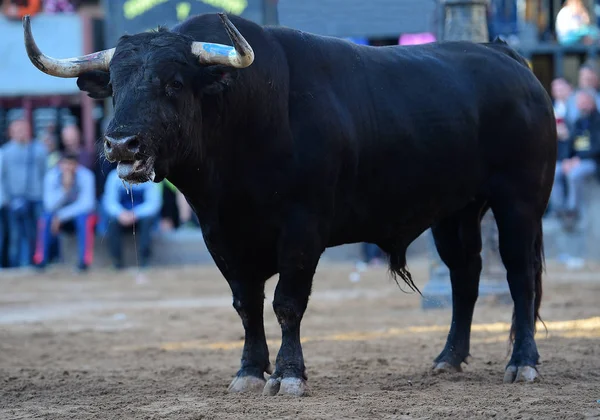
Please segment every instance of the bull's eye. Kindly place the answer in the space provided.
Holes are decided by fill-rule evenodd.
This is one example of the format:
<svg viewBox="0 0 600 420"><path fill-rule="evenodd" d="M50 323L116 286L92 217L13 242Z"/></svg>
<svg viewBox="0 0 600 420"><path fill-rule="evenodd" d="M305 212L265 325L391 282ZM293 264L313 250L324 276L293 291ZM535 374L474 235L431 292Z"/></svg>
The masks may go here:
<svg viewBox="0 0 600 420"><path fill-rule="evenodd" d="M171 89L175 91L180 90L183 86L184 85L180 82L176 80L173 80L169 85L170 89Z"/></svg>

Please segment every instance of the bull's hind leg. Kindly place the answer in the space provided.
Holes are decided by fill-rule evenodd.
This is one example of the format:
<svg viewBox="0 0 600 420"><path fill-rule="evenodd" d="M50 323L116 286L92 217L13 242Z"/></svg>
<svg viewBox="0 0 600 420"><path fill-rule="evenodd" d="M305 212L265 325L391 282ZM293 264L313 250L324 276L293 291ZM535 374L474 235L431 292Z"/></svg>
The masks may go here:
<svg viewBox="0 0 600 420"><path fill-rule="evenodd" d="M507 278L514 305L513 319L511 331L511 341L513 341L513 353L505 371L504 382L533 382L538 375L536 368L539 356L534 336L536 319L538 315L542 291L541 278L543 261L541 220L544 207L533 203L536 193L524 194L522 198L515 197L516 188L505 194L493 202L492 206L499 230L499 247L502 260L507 272Z"/></svg>
<svg viewBox="0 0 600 420"><path fill-rule="evenodd" d="M482 245L481 241L480 222L484 207L484 203L478 201L439 223L432 228L437 250L442 260L449 268L452 287L452 298L453 310L451 326L445 347L438 357L434 360L433 369L435 373L462 371L461 363L465 362L469 354L471 324L475 305L478 295L478 288L482 262L480 254Z"/></svg>

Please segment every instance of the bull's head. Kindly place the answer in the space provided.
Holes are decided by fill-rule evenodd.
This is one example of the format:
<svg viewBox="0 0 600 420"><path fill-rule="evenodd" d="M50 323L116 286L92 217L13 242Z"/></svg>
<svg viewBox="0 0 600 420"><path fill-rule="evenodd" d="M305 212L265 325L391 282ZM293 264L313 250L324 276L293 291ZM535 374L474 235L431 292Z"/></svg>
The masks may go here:
<svg viewBox="0 0 600 420"><path fill-rule="evenodd" d="M116 47L80 57L64 59L57 59L46 56L39 50L32 36L29 16L25 16L23 21L26 50L31 61L41 71L53 76L67 78L78 78L77 83L80 89L97 99L113 96L114 115L104 136L104 149L106 158L112 162L118 162L118 174L124 180L134 183L144 182L149 180L160 181L168 174L170 165L174 164L178 140L190 138L201 120L198 98L202 95L216 92L226 85L226 77L229 71L250 66L255 58L252 48L225 14L218 14L234 47L213 43L197 42L187 35L162 30L121 37Z"/></svg>

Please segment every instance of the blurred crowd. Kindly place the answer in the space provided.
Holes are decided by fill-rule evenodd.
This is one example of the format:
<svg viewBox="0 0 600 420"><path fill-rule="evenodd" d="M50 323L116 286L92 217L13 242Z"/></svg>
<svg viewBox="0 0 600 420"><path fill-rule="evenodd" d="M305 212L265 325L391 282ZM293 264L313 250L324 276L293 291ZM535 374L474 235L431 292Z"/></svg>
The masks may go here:
<svg viewBox="0 0 600 420"><path fill-rule="evenodd" d="M571 230L581 216L582 206L582 201L587 183L591 179L600 179L600 86L599 69L595 61L588 61L579 68L577 84L574 88L565 78L554 79L552 83L552 94L557 125L558 143L556 170L550 205L550 212L562 222L563 227L567 230Z"/></svg>
<svg viewBox="0 0 600 420"><path fill-rule="evenodd" d="M34 15L41 12L46 13L71 13L76 12L79 1L75 0L5 0L0 2L2 7L1 10L6 17L13 19L21 19L26 15Z"/></svg>
<svg viewBox="0 0 600 420"><path fill-rule="evenodd" d="M81 140L80 129L73 119L67 119L59 131L50 126L34 137L30 121L18 112L7 119L7 140L0 148L0 267L35 267L42 269L51 263L63 261L61 239L65 233L75 234L77 248L77 270L86 271L93 262L95 237L99 235L103 237L114 267L119 270L125 266L123 259L123 233L135 231L139 266L146 266L150 262L152 235L184 226L198 228L197 220L182 195L167 181L128 186L118 178L115 167L99 158L100 154L85 152Z"/></svg>

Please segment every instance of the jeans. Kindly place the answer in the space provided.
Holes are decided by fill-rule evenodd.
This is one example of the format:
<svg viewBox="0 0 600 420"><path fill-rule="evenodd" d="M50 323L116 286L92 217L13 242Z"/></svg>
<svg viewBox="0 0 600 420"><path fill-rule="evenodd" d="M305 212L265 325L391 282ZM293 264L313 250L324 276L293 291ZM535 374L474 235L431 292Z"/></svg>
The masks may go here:
<svg viewBox="0 0 600 420"><path fill-rule="evenodd" d="M137 243L137 247L139 262L141 266L146 266L150 257L151 247L151 233L156 219L153 216L136 220L135 225L135 239ZM113 260L113 264L118 268L123 267L122 242L122 234L125 229L132 230L132 226L126 227L121 225L117 218L109 218L108 223L107 232L109 252Z"/></svg>
<svg viewBox="0 0 600 420"><path fill-rule="evenodd" d="M9 266L8 249L8 238L7 219L6 208L0 206L0 268L4 268Z"/></svg>
<svg viewBox="0 0 600 420"><path fill-rule="evenodd" d="M42 205L40 201L30 201L27 211L22 214L14 211L9 207L6 212L7 216L9 232L9 263L11 267L23 267L31 265L36 239L36 227L38 218L41 212Z"/></svg>
<svg viewBox="0 0 600 420"><path fill-rule="evenodd" d="M92 213L86 213L78 216L71 220L65 221L61 224L64 226L72 223L77 237L78 259L78 268L88 268L93 263L95 215ZM47 213L39 220L38 227L38 236L34 261L38 266L44 266L50 262L55 257L60 257L60 238L58 234L53 234L51 230L51 225L54 215L51 213Z"/></svg>
<svg viewBox="0 0 600 420"><path fill-rule="evenodd" d="M578 166L575 167L566 175L562 169L561 162L557 162L554 183L551 196L551 203L554 210L581 211L581 202L582 190L586 179L596 173L596 161L592 159L583 159ZM565 195L565 183L567 188Z"/></svg>

